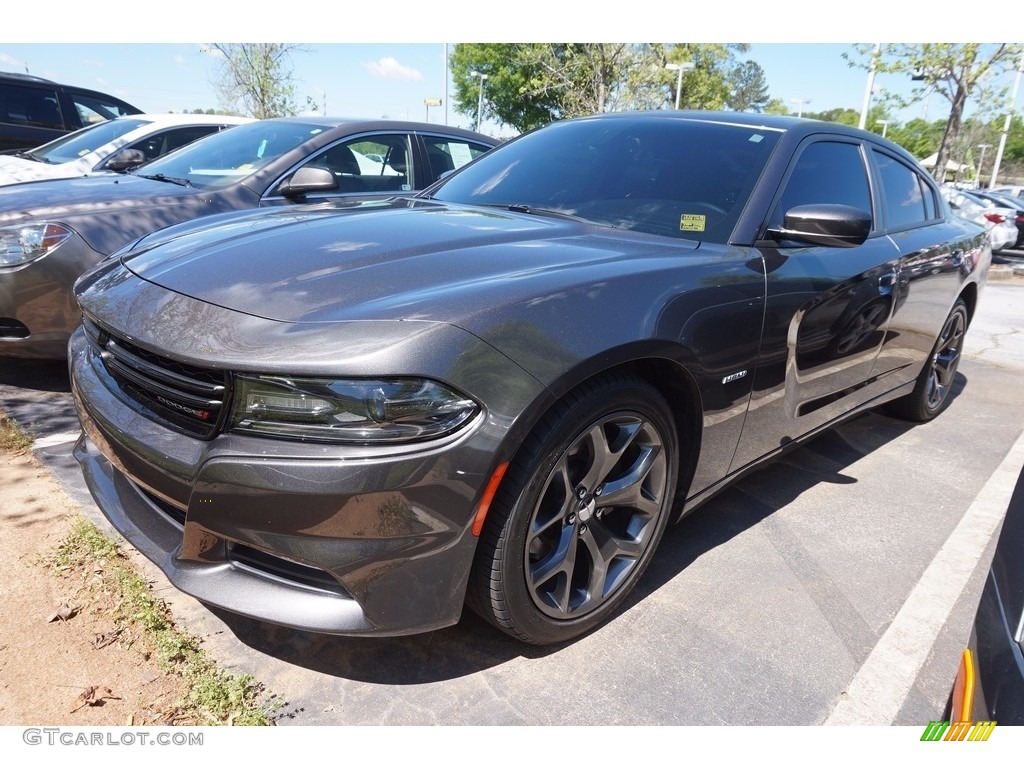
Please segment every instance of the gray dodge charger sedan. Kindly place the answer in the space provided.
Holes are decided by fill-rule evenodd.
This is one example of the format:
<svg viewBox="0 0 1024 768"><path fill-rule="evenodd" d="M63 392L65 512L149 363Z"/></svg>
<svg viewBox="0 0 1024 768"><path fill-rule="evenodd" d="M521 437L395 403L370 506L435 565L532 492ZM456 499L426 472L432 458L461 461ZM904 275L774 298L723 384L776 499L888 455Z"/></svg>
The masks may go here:
<svg viewBox="0 0 1024 768"><path fill-rule="evenodd" d="M745 472L848 416L882 404L915 421L933 419L948 404L964 338L992 257L983 229L950 215L933 182L905 151L875 135L823 122L730 113L613 113L551 124L485 154L414 198L311 206L224 215L145 236L81 278L75 288L85 322L69 343L73 390L85 432L75 451L99 506L125 537L160 566L176 586L210 604L275 623L326 633L387 635L425 631L457 623L465 602L500 629L533 644L566 641L608 620L643 574L666 527Z"/></svg>

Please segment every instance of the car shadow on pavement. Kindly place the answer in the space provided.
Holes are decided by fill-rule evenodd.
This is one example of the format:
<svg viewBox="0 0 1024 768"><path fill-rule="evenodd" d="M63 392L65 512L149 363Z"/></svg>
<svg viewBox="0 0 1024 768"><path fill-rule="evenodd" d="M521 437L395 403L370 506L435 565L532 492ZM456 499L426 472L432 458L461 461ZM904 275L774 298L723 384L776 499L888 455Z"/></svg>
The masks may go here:
<svg viewBox="0 0 1024 768"><path fill-rule="evenodd" d="M0 386L4 385L43 392L51 392L70 393L68 366L66 360L44 360L9 358L0 357Z"/></svg>
<svg viewBox="0 0 1024 768"><path fill-rule="evenodd" d="M0 357L0 410L36 438L79 430L80 426L70 393L70 385L67 362L62 360L32 360L12 359Z"/></svg>
<svg viewBox="0 0 1024 768"><path fill-rule="evenodd" d="M325 675L376 684L393 685L415 685L459 678L523 657L533 659L556 653L564 646L535 647L505 636L466 608L458 625L426 634L392 638L331 636L298 631L261 622L209 607L240 642L261 653ZM913 424L871 411L825 433L738 482L667 531L652 564L619 613L624 612L660 589L699 557L744 532L819 483L853 484L858 480L844 473L846 468L913 428ZM967 378L958 373L954 384L953 399L963 390Z"/></svg>

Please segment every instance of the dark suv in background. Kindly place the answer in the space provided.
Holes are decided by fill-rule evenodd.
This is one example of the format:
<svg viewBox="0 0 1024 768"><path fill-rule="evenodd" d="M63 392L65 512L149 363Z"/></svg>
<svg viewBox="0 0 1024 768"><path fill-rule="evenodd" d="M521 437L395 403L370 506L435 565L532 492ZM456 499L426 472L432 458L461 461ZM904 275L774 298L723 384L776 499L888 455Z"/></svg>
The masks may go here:
<svg viewBox="0 0 1024 768"><path fill-rule="evenodd" d="M63 85L39 77L14 73L0 73L0 152L34 148L69 132L93 123L126 115L141 114L141 110L121 100L100 92Z"/></svg>

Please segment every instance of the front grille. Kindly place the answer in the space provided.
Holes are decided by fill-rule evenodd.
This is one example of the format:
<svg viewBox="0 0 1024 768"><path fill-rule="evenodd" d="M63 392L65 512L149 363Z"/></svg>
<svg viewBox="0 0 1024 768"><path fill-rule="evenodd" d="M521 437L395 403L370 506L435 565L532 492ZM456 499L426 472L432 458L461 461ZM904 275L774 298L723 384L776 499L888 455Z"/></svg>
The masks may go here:
<svg viewBox="0 0 1024 768"><path fill-rule="evenodd" d="M136 401L145 406L167 425L187 434L203 439L209 439L214 436L226 416L225 407L228 397L230 379L227 372L197 367L157 355L116 336L86 317L83 322L87 335L97 351L107 372L117 383L122 391Z"/></svg>

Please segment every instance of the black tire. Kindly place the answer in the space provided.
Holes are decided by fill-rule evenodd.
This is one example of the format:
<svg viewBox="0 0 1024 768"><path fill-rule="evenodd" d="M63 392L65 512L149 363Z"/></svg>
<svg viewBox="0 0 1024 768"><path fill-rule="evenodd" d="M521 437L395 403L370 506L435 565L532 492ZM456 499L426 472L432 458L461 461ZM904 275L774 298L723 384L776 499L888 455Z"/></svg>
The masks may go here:
<svg viewBox="0 0 1024 768"><path fill-rule="evenodd" d="M964 339L969 320L967 306L963 299L958 299L942 327L933 349L920 374L912 392L890 404L890 412L899 417L916 422L926 422L940 414L950 403L952 387L962 353Z"/></svg>
<svg viewBox="0 0 1024 768"><path fill-rule="evenodd" d="M661 395L641 378L612 374L587 383L565 397L545 415L512 462L493 503L477 551L467 597L468 604L487 621L520 640L536 644L562 643L585 633L607 620L631 591L651 559L667 523L676 486L678 441L671 410Z"/></svg>

